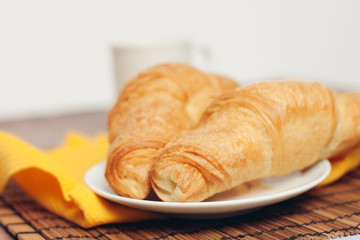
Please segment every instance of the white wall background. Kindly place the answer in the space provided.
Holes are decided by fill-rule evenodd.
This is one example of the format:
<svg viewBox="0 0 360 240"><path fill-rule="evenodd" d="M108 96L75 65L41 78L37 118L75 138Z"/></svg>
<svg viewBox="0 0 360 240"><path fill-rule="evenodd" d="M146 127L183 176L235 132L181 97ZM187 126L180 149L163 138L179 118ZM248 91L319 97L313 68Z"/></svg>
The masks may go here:
<svg viewBox="0 0 360 240"><path fill-rule="evenodd" d="M119 41L134 40L145 37L184 37L207 45L212 48L214 57L213 71L231 76L244 83L290 76L310 78L342 90L353 89L360 89L360 0L317 0L313 1L295 0L251 0L247 1L235 0L183 0L179 1L159 0L106 1L72 0L53 1L45 0L0 0L0 120L76 112L108 108L113 102L115 97L110 45Z"/></svg>

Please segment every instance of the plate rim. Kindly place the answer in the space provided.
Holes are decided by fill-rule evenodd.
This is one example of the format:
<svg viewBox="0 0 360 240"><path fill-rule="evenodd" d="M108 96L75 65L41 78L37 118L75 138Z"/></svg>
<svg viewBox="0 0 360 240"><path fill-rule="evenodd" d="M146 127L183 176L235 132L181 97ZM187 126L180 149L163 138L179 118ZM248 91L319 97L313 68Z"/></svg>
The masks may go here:
<svg viewBox="0 0 360 240"><path fill-rule="evenodd" d="M116 203L125 205L140 209L154 211L154 212L171 213L182 213L186 212L186 214L199 214L199 211L208 210L214 208L222 207L226 206L227 209L237 206L237 210L250 209L245 207L241 209L241 205L245 206L250 204L254 207L261 207L286 200L301 194L311 189L323 181L328 176L331 171L331 165L328 159L324 159L317 162L303 171L306 174L311 174L308 172L313 172L322 167L323 167L323 170L319 172L318 176L315 176L304 184L282 191L273 193L267 195L251 197L242 199L236 199L212 201L194 202L168 202L149 200L134 199L118 195L115 193L111 193L105 190L94 187L89 179L91 177L91 173L97 169L106 165L106 160L98 163L89 168L85 173L84 180L87 186L98 195ZM231 209L226 211L225 209L222 211L216 211L222 213L231 211ZM197 211L193 213L187 211L196 209ZM153 209L155 208L162 208L160 209ZM181 208L179 209L173 209L175 208ZM104 174L103 177L105 179Z"/></svg>

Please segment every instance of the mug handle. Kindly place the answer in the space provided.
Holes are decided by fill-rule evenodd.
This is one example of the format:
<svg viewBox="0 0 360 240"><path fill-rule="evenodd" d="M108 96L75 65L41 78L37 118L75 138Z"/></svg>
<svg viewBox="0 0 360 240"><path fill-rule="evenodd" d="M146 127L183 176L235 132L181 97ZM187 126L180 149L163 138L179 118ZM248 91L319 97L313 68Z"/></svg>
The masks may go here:
<svg viewBox="0 0 360 240"><path fill-rule="evenodd" d="M192 44L190 45L191 51L191 61L192 65L200 69L207 71L211 70L212 66L213 55L211 50L208 46L199 44Z"/></svg>

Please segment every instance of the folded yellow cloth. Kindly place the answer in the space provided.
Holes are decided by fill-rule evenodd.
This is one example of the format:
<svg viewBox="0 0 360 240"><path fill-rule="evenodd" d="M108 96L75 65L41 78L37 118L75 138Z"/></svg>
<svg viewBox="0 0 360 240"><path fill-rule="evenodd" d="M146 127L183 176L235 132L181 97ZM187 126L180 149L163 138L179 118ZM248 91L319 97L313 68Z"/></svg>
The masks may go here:
<svg viewBox="0 0 360 240"><path fill-rule="evenodd" d="M43 151L36 148L16 137L3 131L0 131L0 193L3 191L8 181L12 178L30 195L43 206L49 210L83 227L91 227L108 223L141 221L151 219L162 218L163 216L157 214L139 210L113 203L98 196L86 186L83 179L86 171L92 166L104 160L107 154L108 144L107 138L105 134L101 134L93 138L74 132L68 134L63 144L51 150ZM322 185L331 183L339 179L345 174L360 165L360 146L350 152L344 157L332 162L332 172Z"/></svg>
<svg viewBox="0 0 360 240"><path fill-rule="evenodd" d="M347 153L343 156L335 159L333 159L329 162L331 162L332 169L330 173L326 179L321 183L317 186L319 187L330 184L330 183L334 182L339 179L347 173L352 170L355 169L360 166L360 146L357 146L357 147L353 149Z"/></svg>
<svg viewBox="0 0 360 240"><path fill-rule="evenodd" d="M139 210L113 203L98 196L85 185L83 178L86 171L93 165L106 159L108 144L107 138L105 134L100 134L93 139L78 133L69 133L66 138L63 144L54 149L46 151L42 151L34 147L14 136L6 132L0 131L0 194L3 190L10 178L14 178L19 185L34 199L47 209L83 227L91 227L104 224L118 222L129 222L146 220L150 219L161 218L162 216L152 213Z"/></svg>

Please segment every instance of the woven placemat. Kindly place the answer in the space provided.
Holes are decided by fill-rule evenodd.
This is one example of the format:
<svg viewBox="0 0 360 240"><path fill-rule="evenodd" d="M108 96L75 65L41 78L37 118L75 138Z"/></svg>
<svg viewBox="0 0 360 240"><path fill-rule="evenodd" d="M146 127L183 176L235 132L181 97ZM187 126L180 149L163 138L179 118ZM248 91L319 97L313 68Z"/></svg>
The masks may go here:
<svg viewBox="0 0 360 240"><path fill-rule="evenodd" d="M219 239L223 240L234 239L325 239L356 234L360 233L360 169L352 172L336 183L322 188L314 189L300 196L284 202L266 207L258 211L245 215L225 219L205 220L191 220L177 219L150 221L125 224L114 224L88 229L83 229L47 211L36 203L13 182L9 184L4 193L0 197L0 224L13 236L18 239L36 240L45 239L57 240L62 239L149 239L153 240L164 239Z"/></svg>

